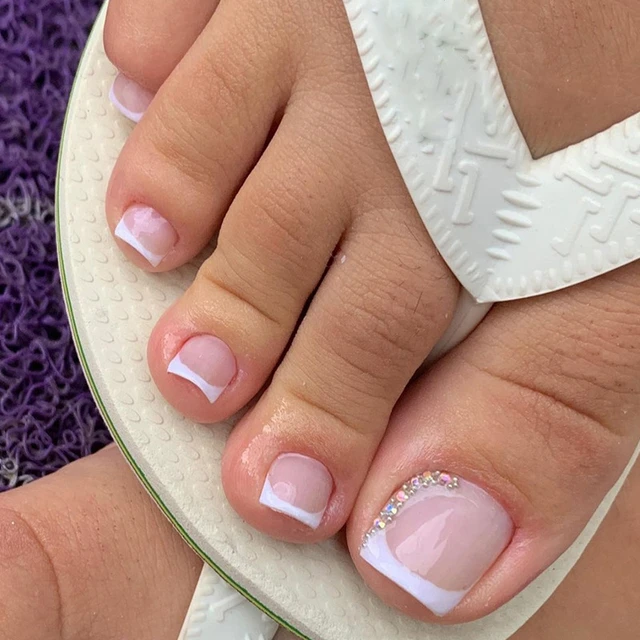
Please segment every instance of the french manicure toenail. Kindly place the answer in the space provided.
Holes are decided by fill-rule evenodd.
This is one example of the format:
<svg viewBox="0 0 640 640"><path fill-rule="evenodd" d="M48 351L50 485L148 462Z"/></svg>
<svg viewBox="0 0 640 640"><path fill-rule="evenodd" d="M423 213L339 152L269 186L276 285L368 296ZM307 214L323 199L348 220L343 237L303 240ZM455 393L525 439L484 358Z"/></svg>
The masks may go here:
<svg viewBox="0 0 640 640"><path fill-rule="evenodd" d="M328 504L333 488L333 479L326 467L318 461L303 455L290 453L279 456L272 465L266 477L260 498L260 503L275 511L289 516L316 530L320 524Z"/></svg>
<svg viewBox="0 0 640 640"><path fill-rule="evenodd" d="M167 370L172 374L189 381L199 388L211 404L215 403L236 375L237 371L237 366L235 358L230 348L223 341L216 337L208 335L200 335L192 338L187 341L170 363Z"/></svg>
<svg viewBox="0 0 640 640"><path fill-rule="evenodd" d="M410 594L437 615L445 615L455 608L469 591L494 563L510 542L513 532L513 523L506 511L496 500L478 486L447 473L435 471L416 476L403 485L390 499L365 535L360 552L361 557L373 567Z"/></svg>
<svg viewBox="0 0 640 640"><path fill-rule="evenodd" d="M152 101L154 94L143 88L135 82L121 73L118 73L111 87L109 95L110 99L113 104L124 116L137 123L142 117Z"/></svg>
<svg viewBox="0 0 640 640"><path fill-rule="evenodd" d="M159 213L150 207L139 205L133 205L125 212L115 230L115 236L127 243L145 258L152 266L157 267L175 245L178 239L177 233L168 221L163 218Z"/></svg>

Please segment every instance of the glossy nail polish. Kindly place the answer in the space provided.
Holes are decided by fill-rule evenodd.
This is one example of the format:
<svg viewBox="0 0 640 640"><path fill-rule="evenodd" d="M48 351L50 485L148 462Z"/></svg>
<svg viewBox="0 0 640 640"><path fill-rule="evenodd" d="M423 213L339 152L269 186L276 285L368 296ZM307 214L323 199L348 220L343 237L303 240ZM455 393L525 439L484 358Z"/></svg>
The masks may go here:
<svg viewBox="0 0 640 640"><path fill-rule="evenodd" d="M167 371L172 374L190 382L202 392L211 404L215 403L236 375L237 371L237 365L233 353L226 343L214 336L208 335L200 335L192 338L187 341L169 364Z"/></svg>
<svg viewBox="0 0 640 640"><path fill-rule="evenodd" d="M322 463L309 457L292 453L287 453L278 457L272 465L266 477L259 503L275 511L289 516L313 529L318 528L329 502L333 487L333 480L330 473Z"/></svg>
<svg viewBox="0 0 640 640"><path fill-rule="evenodd" d="M116 77L112 85L109 96L112 103L124 116L137 123L142 117L152 101L154 94L143 88L135 82L121 73L119 73Z"/></svg>
<svg viewBox="0 0 640 640"><path fill-rule="evenodd" d="M152 208L141 205L132 205L123 215L115 230L115 236L129 245L141 254L152 266L157 267L176 244L178 240L178 236L171 224Z"/></svg>
<svg viewBox="0 0 640 640"><path fill-rule="evenodd" d="M365 537L360 554L370 565L413 596L438 616L445 615L455 608L469 591L494 563L510 542L513 532L512 520L502 506L486 492L476 485L449 474L435 471L424 473L409 480L388 502Z"/></svg>

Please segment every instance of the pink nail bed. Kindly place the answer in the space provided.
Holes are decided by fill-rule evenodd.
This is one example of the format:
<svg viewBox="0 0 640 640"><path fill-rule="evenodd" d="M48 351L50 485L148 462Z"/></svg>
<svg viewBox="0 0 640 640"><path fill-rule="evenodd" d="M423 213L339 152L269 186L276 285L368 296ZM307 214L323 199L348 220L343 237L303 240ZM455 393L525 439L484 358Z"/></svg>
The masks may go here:
<svg viewBox="0 0 640 640"><path fill-rule="evenodd" d="M279 456L272 465L265 480L260 499L260 503L274 511L287 515L299 521L313 529L317 529L320 524L328 504L333 488L333 479L326 467L318 461L306 456L290 453Z"/></svg>
<svg viewBox="0 0 640 640"><path fill-rule="evenodd" d="M216 337L208 335L199 335L188 340L169 364L167 371L172 374L189 381L201 390L211 404L215 403L238 372L235 358L231 350L223 341Z"/></svg>
<svg viewBox="0 0 640 640"><path fill-rule="evenodd" d="M152 101L154 94L143 88L135 82L121 73L118 73L112 85L109 95L110 99L113 104L124 116L137 123L142 117Z"/></svg>
<svg viewBox="0 0 640 640"><path fill-rule="evenodd" d="M123 215L115 230L115 236L127 243L145 258L152 266L157 267L176 244L178 239L176 232L168 221L163 218L159 213L150 207L139 205L132 205Z"/></svg>
<svg viewBox="0 0 640 640"><path fill-rule="evenodd" d="M422 474L409 480L387 503L365 537L360 552L361 557L373 567L413 596L436 615L443 616L456 607L470 590L494 563L510 542L513 532L512 520L502 506L480 487L447 473L434 471Z"/></svg>

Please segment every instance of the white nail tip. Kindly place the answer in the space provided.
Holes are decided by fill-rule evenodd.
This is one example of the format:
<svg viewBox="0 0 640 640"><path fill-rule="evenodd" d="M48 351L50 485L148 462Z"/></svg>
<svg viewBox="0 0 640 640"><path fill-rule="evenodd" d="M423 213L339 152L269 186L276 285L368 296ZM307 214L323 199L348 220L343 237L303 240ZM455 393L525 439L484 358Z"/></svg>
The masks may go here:
<svg viewBox="0 0 640 640"><path fill-rule="evenodd" d="M315 530L320 524L325 511L324 508L321 512L315 513L311 513L294 506L278 497L274 492L268 477L265 481L259 501L263 505L275 511L289 516Z"/></svg>
<svg viewBox="0 0 640 640"><path fill-rule="evenodd" d="M157 267L162 261L165 256L156 254L145 248L126 226L122 218L115 229L115 236L128 244L144 257L153 267Z"/></svg>
<svg viewBox="0 0 640 640"><path fill-rule="evenodd" d="M409 570L394 557L387 544L385 534L382 532L371 537L365 546L360 550L360 556L375 569L414 597L437 616L444 616L457 606L464 597L468 591L449 591L441 588Z"/></svg>
<svg viewBox="0 0 640 640"><path fill-rule="evenodd" d="M144 114L145 113L137 113L130 110L125 107L118 99L115 94L114 88L112 84L109 94L109 98L112 103L120 113L135 123L139 122Z"/></svg>
<svg viewBox="0 0 640 640"><path fill-rule="evenodd" d="M189 381L201 390L211 404L215 403L224 391L226 387L218 387L210 384L184 364L181 360L179 353L169 364L167 371L172 374Z"/></svg>

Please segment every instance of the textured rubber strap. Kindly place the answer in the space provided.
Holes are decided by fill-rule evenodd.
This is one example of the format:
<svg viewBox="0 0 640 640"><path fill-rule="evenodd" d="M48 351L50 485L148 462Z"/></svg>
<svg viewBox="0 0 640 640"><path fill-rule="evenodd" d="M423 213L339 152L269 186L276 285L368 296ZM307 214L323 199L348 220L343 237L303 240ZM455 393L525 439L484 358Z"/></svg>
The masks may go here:
<svg viewBox="0 0 640 640"><path fill-rule="evenodd" d="M218 575L215 571L205 564L198 583L181 631L178 640L272 640L279 628L278 624L257 608Z"/></svg>
<svg viewBox="0 0 640 640"><path fill-rule="evenodd" d="M416 206L434 242L456 277L478 302L494 302L522 298L557 290L589 279L635 260L639 255L640 214L640 119L637 115L581 143L538 160L533 160L505 93L477 0L344 0L378 113L390 146Z"/></svg>

